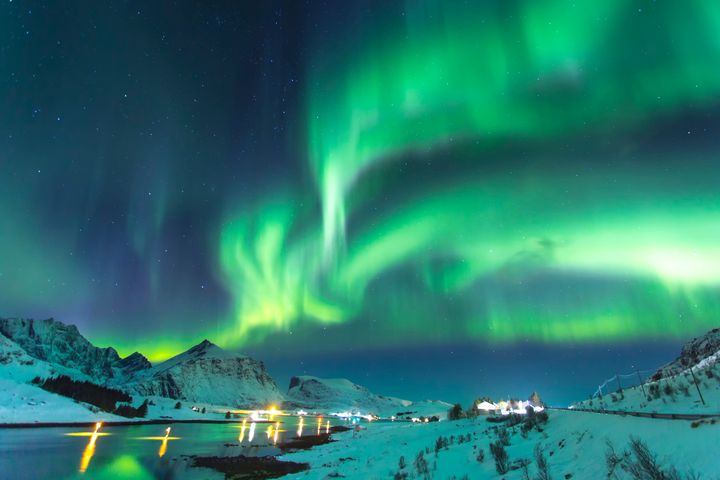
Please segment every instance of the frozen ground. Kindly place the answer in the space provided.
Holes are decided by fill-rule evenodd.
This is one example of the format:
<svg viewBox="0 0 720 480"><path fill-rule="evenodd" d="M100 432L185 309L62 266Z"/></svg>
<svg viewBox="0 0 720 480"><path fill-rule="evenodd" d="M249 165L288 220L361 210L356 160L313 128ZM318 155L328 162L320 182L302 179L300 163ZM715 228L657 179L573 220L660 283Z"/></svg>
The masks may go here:
<svg viewBox="0 0 720 480"><path fill-rule="evenodd" d="M312 469L307 472L286 477L294 479L314 479L339 478L371 480L392 478L399 472L409 474L404 478L461 479L523 479L521 468L499 476L489 451L489 444L497 439L497 435L483 417L473 420L447 421L425 424L374 423L354 437L352 431L334 435L337 441L314 449L285 455L281 459L311 463ZM510 445L506 447L510 462L525 459L532 461L528 469L530 478L536 478L537 468L534 459L535 445L542 445L553 479L607 479L605 455L610 440L619 454L626 447L632 434L645 441L664 467L674 465L680 473L695 472L703 479L716 479L720 474L720 457L717 452L720 435L720 423L703 422L699 424L686 421L648 419L569 411L551 411L543 432L533 431L524 439L517 428L510 435ZM429 471L427 476L419 474L414 462L421 451L427 462ZM450 445L435 452L436 440L440 437L448 437ZM403 470L399 468L401 455L407 464ZM477 461L480 450L484 452L484 462ZM458 440L469 435L470 441Z"/></svg>

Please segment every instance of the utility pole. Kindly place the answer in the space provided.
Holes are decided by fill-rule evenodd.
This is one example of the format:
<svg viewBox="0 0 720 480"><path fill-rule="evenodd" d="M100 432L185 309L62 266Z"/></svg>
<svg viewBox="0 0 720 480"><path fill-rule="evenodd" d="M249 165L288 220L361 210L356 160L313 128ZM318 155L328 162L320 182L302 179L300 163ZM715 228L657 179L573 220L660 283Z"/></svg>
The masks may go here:
<svg viewBox="0 0 720 480"><path fill-rule="evenodd" d="M619 376L620 375L616 374L616 378L618 386L618 392L621 393L623 392Z"/></svg>
<svg viewBox="0 0 720 480"><path fill-rule="evenodd" d="M693 380L700 398L703 404L704 406L705 404L705 402L701 392L699 388L699 386L693 370L691 366L690 370Z"/></svg>
<svg viewBox="0 0 720 480"><path fill-rule="evenodd" d="M644 397L647 398L647 396L646 392L644 388L644 383L643 385L642 379L638 370L636 370L636 373L638 377L639 382L643 392Z"/></svg>

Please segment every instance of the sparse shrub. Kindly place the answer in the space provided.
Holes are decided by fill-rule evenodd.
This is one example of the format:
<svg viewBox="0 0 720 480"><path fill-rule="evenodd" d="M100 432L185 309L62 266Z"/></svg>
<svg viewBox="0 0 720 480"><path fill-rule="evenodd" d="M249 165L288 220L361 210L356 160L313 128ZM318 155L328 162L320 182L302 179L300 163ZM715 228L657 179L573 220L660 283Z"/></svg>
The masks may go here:
<svg viewBox="0 0 720 480"><path fill-rule="evenodd" d="M670 396L674 395L675 391L671 384L670 383L666 383L663 389L663 393Z"/></svg>
<svg viewBox="0 0 720 480"><path fill-rule="evenodd" d="M175 405L174 408L179 410L180 408L181 410L182 406L181 402L178 401Z"/></svg>
<svg viewBox="0 0 720 480"><path fill-rule="evenodd" d="M480 448L476 457L476 460L480 463L484 463L485 458L485 454L484 449Z"/></svg>
<svg viewBox="0 0 720 480"><path fill-rule="evenodd" d="M435 446L435 452L436 456L438 455L439 451L443 449L443 448L447 449L449 442L447 437L446 437L441 436L436 439Z"/></svg>
<svg viewBox="0 0 720 480"><path fill-rule="evenodd" d="M490 451L495 463L496 471L500 474L506 474L509 470L509 459L506 451L502 442L501 441L497 441L490 444Z"/></svg>
<svg viewBox="0 0 720 480"><path fill-rule="evenodd" d="M649 386L649 388L650 396L654 399L659 399L661 395L660 383L654 383Z"/></svg>
<svg viewBox="0 0 720 480"><path fill-rule="evenodd" d="M508 446L510 445L510 441L509 434L506 428L502 427L503 428L498 428L497 433L498 441L504 446Z"/></svg>
<svg viewBox="0 0 720 480"><path fill-rule="evenodd" d="M544 449L540 444L536 444L534 451L536 465L537 467L537 480L551 480L549 465L548 466L547 460L544 454Z"/></svg>
<svg viewBox="0 0 720 480"><path fill-rule="evenodd" d="M521 469L522 473L522 480L530 480L529 470L529 466L531 463L531 461L527 459L520 459L516 461L513 469L517 468Z"/></svg>
<svg viewBox="0 0 720 480"><path fill-rule="evenodd" d="M608 468L608 478L619 478L617 471L618 467L628 475L632 480L693 480L698 478L697 474L690 472L684 475L680 474L675 467L671 466L666 468L662 467L657 460L657 456L651 452L645 443L638 438L630 436L630 440L629 449L622 452L622 454L617 454L609 441L606 455L606 464Z"/></svg>
<svg viewBox="0 0 720 480"><path fill-rule="evenodd" d="M225 415L225 419L230 419L232 415L230 411L227 411Z"/></svg>
<svg viewBox="0 0 720 480"><path fill-rule="evenodd" d="M615 449L612 443L608 440L606 443L606 452L605 456L607 471L607 478L617 478L617 470L623 463L628 452L623 452L622 454L618 454Z"/></svg>
<svg viewBox="0 0 720 480"><path fill-rule="evenodd" d="M690 396L689 389L688 385L687 385L683 383L679 383L677 387L680 392L686 397L688 397Z"/></svg>
<svg viewBox="0 0 720 480"><path fill-rule="evenodd" d="M406 464L405 458L406 457L402 456L399 459L398 465L399 467L399 471L395 473L394 477L394 480L404 480L408 478L408 472L404 471L407 465Z"/></svg>
<svg viewBox="0 0 720 480"><path fill-rule="evenodd" d="M204 407L201 409L201 413L204 414L206 413L206 408Z"/></svg>
<svg viewBox="0 0 720 480"><path fill-rule="evenodd" d="M420 451L416 457L414 464L416 470L418 475L425 475L429 474L428 464L426 459L425 459L423 451Z"/></svg>

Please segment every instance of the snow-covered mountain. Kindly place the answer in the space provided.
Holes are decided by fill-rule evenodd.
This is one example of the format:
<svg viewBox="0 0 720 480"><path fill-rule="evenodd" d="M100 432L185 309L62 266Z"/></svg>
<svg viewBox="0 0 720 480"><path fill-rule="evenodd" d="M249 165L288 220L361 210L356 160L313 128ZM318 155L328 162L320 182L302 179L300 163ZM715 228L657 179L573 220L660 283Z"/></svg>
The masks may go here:
<svg viewBox="0 0 720 480"><path fill-rule="evenodd" d="M98 348L82 336L76 327L53 320L38 320L11 318L0 318L0 379L23 384L25 389L39 389L29 383L32 378L63 375L125 390L136 398L159 397L193 403L251 408L284 402L290 408L301 408L317 411L339 411L356 410L384 415L425 416L445 414L450 406L444 402L429 401L417 402L375 394L366 388L344 379L323 379L308 376L294 377L286 398L266 370L263 363L249 357L228 352L206 340L187 351L154 366L142 355L136 352L122 359L114 348Z"/></svg>
<svg viewBox="0 0 720 480"><path fill-rule="evenodd" d="M310 376L296 376L291 379L287 395L286 407L328 411L359 411L363 413L372 413L384 416L395 415L429 416L440 413L444 416L452 405L438 401L426 401L416 402L372 393L367 388L342 378L326 379Z"/></svg>
<svg viewBox="0 0 720 480"><path fill-rule="evenodd" d="M96 382L118 384L123 383L140 371L151 368L151 364L147 359L137 352L122 360L115 349L96 347L80 334L76 326L64 324L53 319L39 320L15 318L0 318L0 333L18 345L31 357L81 372Z"/></svg>
<svg viewBox="0 0 720 480"><path fill-rule="evenodd" d="M283 397L276 384L265 369L263 363L246 356L237 355L226 351L206 340L205 340L189 350L138 374L136 381L126 386L130 391L145 396L161 396L195 402L202 402L239 407L263 407L281 401Z"/></svg>
<svg viewBox="0 0 720 480"><path fill-rule="evenodd" d="M124 358L120 357L114 348L98 348L83 337L75 326L67 325L53 319L39 320L12 318L0 318L0 379L26 383L36 376L44 378L63 374L78 380L89 380L95 383L123 389L136 396L157 396L208 404L244 407L263 406L283 400L283 396L261 362L245 356L230 353L206 340L185 352L154 366L141 354L136 352Z"/></svg>

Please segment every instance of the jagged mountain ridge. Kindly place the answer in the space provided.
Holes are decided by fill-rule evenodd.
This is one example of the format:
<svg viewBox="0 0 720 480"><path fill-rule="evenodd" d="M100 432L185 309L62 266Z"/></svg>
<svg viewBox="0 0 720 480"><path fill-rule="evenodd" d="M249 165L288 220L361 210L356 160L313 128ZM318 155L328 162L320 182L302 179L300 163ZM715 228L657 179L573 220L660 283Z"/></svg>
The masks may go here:
<svg viewBox="0 0 720 480"><path fill-rule="evenodd" d="M40 320L17 318L0 318L0 333L11 340L20 347L29 355L35 358L81 372L97 382L121 384L139 371L150 368L152 364L143 356L137 352L123 359L113 347L103 348L97 347L82 336L76 326L62 323L53 319Z"/></svg>
<svg viewBox="0 0 720 480"><path fill-rule="evenodd" d="M120 357L115 349L97 347L81 335L77 327L51 319L43 320L12 318L0 318L0 376L26 383L35 376L47 377L63 374L78 380L89 380L95 383L123 389L140 396L154 395L193 402L245 407L264 406L271 402L281 402L283 397L274 381L266 371L262 362L226 351L206 340L173 358L154 366L141 354L136 352L124 358Z"/></svg>

